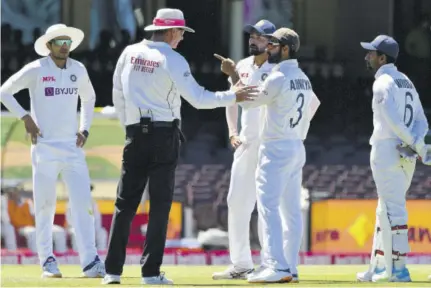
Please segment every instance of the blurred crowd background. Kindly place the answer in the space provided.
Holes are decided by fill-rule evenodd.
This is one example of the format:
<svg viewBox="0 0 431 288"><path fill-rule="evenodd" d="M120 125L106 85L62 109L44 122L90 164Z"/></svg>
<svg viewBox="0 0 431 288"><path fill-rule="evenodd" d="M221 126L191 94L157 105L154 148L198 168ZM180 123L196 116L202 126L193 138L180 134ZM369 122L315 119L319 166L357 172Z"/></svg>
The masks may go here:
<svg viewBox="0 0 431 288"><path fill-rule="evenodd" d="M278 26L287 26L297 30L301 38L300 64L311 78L314 89L323 103L311 128L311 134L326 135L342 134L347 137L370 134L372 122L370 102L373 76L366 71L363 59L365 55L359 45L359 41L367 41L382 33L393 35L399 41L401 50L397 66L412 78L427 109L431 108L431 80L431 39L430 0L369 0L365 1L349 0L342 1L336 0L189 0L185 1L125 0L76 0L72 1L40 0L31 1L17 0L2 0L1 56L2 76L3 81L25 64L37 58L33 48L34 41L46 28L54 23L61 22L81 28L86 32L85 43L72 56L86 65L97 94L97 107L111 105L112 73L119 55L126 45L140 41L145 37L142 27L151 22L157 8L164 6L183 9L188 25L196 29L196 34L187 34L178 51L187 58L199 83L211 90L222 90L228 87L226 77L220 73L218 60L213 57L213 53L239 59L247 55L248 35L233 36L240 34L244 25L266 17ZM192 123L215 122L220 143L226 143L226 127L223 108L199 111L184 102L182 115L185 121ZM28 109L29 102L28 97L17 97ZM238 4L244 11L238 11ZM236 27L231 24L240 22ZM200 129L189 129L196 132Z"/></svg>
<svg viewBox="0 0 431 288"><path fill-rule="evenodd" d="M359 45L359 41L370 41L380 34L392 35L400 43L400 55L396 65L411 78L419 93L429 121L431 113L431 1L427 0L135 0L1 0L1 77L2 83L25 64L38 58L33 49L33 43L50 25L60 22L83 29L86 34L85 42L70 56L85 64L97 95L96 107L112 106L112 75L117 59L125 46L151 36L144 33L143 27L151 23L157 9L164 7L178 8L183 11L188 25L196 30L195 34L186 33L178 50L189 62L196 80L211 91L228 89L227 77L220 72L220 62L212 56L214 52L238 61L248 55L248 36L242 32L243 26L266 18L278 26L291 27L299 33L301 40L299 64L310 78L315 92L322 104L312 123L306 144L307 152L307 164L304 170L304 207L320 199L371 199L377 197L369 166L369 140L372 130L371 90L374 77L365 67L365 53ZM228 135L224 108L198 111L183 100L182 113L182 125L188 141L182 148L180 165L177 172L176 200L186 207L193 207L194 231L204 231L216 227L226 231L226 201L232 153L227 141ZM409 199L431 199L431 169L419 164L409 194ZM29 108L28 91L21 91L16 98L25 108ZM314 229L309 225L308 240L305 250L312 250ZM308 224L312 222L310 209L306 208ZM429 220L425 225L431 230ZM431 253L431 242L427 247ZM252 240L257 241L255 232Z"/></svg>

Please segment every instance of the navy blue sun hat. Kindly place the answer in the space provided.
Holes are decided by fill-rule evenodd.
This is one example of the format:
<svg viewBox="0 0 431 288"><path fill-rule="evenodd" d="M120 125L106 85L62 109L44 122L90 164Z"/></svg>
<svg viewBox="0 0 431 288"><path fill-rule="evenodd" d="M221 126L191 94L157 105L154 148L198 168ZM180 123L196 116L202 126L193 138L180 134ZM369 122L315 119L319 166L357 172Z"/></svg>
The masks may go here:
<svg viewBox="0 0 431 288"><path fill-rule="evenodd" d="M247 25L244 27L244 31L250 34L253 32L256 32L260 34L271 34L275 32L276 28L274 24L267 20L260 20L254 25Z"/></svg>

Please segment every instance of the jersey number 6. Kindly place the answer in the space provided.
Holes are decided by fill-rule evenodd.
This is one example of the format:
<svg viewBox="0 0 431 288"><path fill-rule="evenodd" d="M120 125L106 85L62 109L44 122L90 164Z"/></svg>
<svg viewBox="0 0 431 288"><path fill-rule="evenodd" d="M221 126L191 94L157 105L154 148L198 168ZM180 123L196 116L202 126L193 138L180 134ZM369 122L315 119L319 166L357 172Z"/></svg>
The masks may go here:
<svg viewBox="0 0 431 288"><path fill-rule="evenodd" d="M404 122L407 127L410 127L411 124L413 119L413 113L414 113L412 105L409 103L413 102L413 97L411 93L410 92L406 92L405 99L404 119ZM410 97L410 102L409 100ZM407 117L408 115L408 119Z"/></svg>
<svg viewBox="0 0 431 288"><path fill-rule="evenodd" d="M292 118L290 118L290 127L293 128L298 125L301 119L302 119L303 113L302 115L302 110L304 103L304 94L300 93L297 97L296 102L297 104L300 100L300 104L297 110L298 114L299 114L297 120L294 122L293 123L294 119Z"/></svg>

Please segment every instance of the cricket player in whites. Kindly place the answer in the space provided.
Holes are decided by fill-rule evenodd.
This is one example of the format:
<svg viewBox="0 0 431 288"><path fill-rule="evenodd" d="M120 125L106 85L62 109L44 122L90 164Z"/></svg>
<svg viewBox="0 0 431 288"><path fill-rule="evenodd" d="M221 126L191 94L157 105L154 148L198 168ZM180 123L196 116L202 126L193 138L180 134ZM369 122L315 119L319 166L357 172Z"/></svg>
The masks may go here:
<svg viewBox="0 0 431 288"><path fill-rule="evenodd" d="M284 238L284 227L288 227L290 233L285 236L302 233L300 204L301 182L302 169L305 162L305 150L303 142L305 127L309 125L311 119L310 108L314 95L311 84L308 78L298 66L297 55L300 45L299 35L294 31L287 28L280 28L269 36L268 53L268 62L276 64L271 73L259 87L260 93L256 100L245 105L240 104L243 108L248 109L261 106L262 111L260 143L258 154L258 165L256 173L257 205L263 233L262 253L263 257L262 269L249 275L247 279L249 283L281 283L290 282L297 272L290 269L296 269L296 263L287 263L298 261L288 259L299 253L301 235L295 244L296 238ZM290 249L292 254L283 253L285 249Z"/></svg>
<svg viewBox="0 0 431 288"><path fill-rule="evenodd" d="M226 117L229 130L229 136L230 142L235 151L227 200L228 208L228 226L230 259L233 264L224 271L213 273L213 279L245 279L248 274L253 271L254 267L251 254L249 231L251 215L256 203L255 173L257 165L257 159L259 144L259 127L260 107L241 111L241 134L237 135L238 105L226 106ZM274 65L267 62L268 56L266 50L268 39L263 35L275 32L275 26L267 20L262 20L253 25L247 25L244 30L250 34L249 43L249 57L239 61L237 65L231 60L215 54L215 57L222 61L221 71L230 76L229 81L231 85L240 81L246 85L257 86L266 79Z"/></svg>
<svg viewBox="0 0 431 288"><path fill-rule="evenodd" d="M368 68L375 73L375 81L373 85L373 98L372 103L374 130L370 140L371 150L370 163L378 195L378 204L376 212L376 224L369 270L363 273L357 273L357 281L366 282L371 281L410 282L411 280L406 264L406 258L409 251L406 200L406 194L411 182L415 168L416 160L406 159L398 148L407 146L417 153L420 157L426 158L427 148L423 140L428 131L428 123L423 110L419 96L413 84L407 76L397 70L395 64L399 51L398 43L391 37L381 34L370 43L361 43L362 47L368 51L365 58Z"/></svg>
<svg viewBox="0 0 431 288"><path fill-rule="evenodd" d="M81 30L61 24L52 25L35 43L34 47L37 54L44 57L28 64L6 81L1 88L1 102L17 117L23 121L27 132L31 137L31 149L33 180L33 192L38 256L43 270L42 277L62 277L53 253L52 229L56 206L56 183L60 172L68 189L72 215L72 223L76 230L76 238L84 277L99 277L105 274L104 264L100 261L95 244L95 233L89 174L82 147L86 143L93 116L95 101L95 93L86 69L80 62L69 58L69 52L74 50L83 40L84 34ZM31 114L27 113L15 99L13 95L23 89L29 89L31 101ZM78 96L81 100L81 108L80 125L78 129L77 112Z"/></svg>

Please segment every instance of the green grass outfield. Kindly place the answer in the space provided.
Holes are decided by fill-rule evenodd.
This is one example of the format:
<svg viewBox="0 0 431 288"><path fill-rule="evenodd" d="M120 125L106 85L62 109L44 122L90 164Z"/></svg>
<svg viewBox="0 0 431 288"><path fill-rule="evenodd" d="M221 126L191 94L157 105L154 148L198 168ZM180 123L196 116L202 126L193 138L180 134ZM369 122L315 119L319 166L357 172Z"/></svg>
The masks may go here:
<svg viewBox="0 0 431 288"><path fill-rule="evenodd" d="M298 287L431 287L431 282L427 280L428 275L431 274L431 265L410 265L409 268L414 282L410 283L360 283L356 282L355 277L356 272L366 270L368 266L362 265L317 265L313 266L299 266L300 283L280 284L265 285L265 287L285 287L289 286ZM41 272L40 267L35 265L2 265L1 278L1 286L4 287L143 287L140 283L140 266L126 265L122 279L122 285L111 285L107 286L101 285L101 279L88 279L80 277L81 270L79 266L64 265L60 267L64 278L60 279L40 279ZM243 280L239 280L215 281L211 279L212 273L227 268L224 266L164 266L162 270L166 271L166 276L174 281L176 286L187 287L213 287L232 286L255 287L263 287L262 283L253 285Z"/></svg>
<svg viewBox="0 0 431 288"><path fill-rule="evenodd" d="M90 131L90 136L85 148L90 148L98 146L109 145L124 145L124 132L119 123L118 120L105 118L94 118L92 124ZM14 141L23 143L30 146L30 141L25 141L25 130L24 125L21 120L14 131L10 140L8 141ZM1 116L1 142L2 148L4 145L4 137L11 126L17 119L12 117L7 117Z"/></svg>

